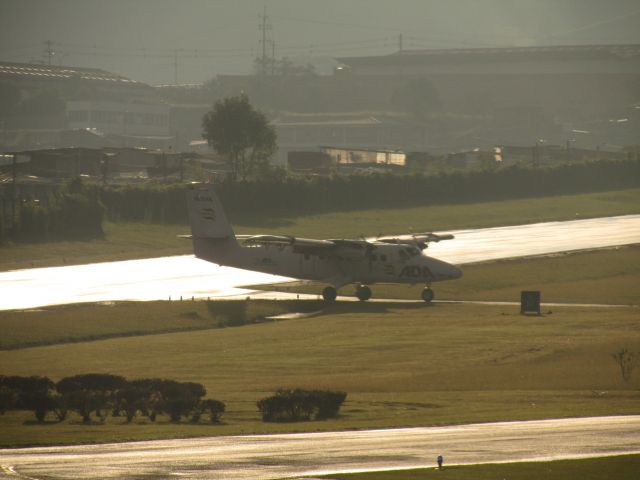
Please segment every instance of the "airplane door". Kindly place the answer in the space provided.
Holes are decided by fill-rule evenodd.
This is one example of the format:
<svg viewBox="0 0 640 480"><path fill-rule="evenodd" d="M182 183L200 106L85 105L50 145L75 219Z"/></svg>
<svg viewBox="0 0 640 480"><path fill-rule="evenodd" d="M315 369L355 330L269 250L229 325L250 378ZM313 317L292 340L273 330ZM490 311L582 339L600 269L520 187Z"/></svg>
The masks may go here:
<svg viewBox="0 0 640 480"><path fill-rule="evenodd" d="M306 277L311 277L315 276L316 272L316 255L302 254L300 257L300 267L301 277L305 278Z"/></svg>

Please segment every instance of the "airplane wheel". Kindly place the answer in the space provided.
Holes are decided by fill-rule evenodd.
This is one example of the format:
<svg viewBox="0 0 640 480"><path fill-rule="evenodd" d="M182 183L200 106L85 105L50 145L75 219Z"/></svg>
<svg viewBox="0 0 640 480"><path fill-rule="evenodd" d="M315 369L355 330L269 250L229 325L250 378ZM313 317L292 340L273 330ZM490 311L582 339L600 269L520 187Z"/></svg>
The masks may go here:
<svg viewBox="0 0 640 480"><path fill-rule="evenodd" d="M433 291L431 288L425 287L427 288L424 288L421 294L422 299L426 302L428 303L432 302L435 296Z"/></svg>
<svg viewBox="0 0 640 480"><path fill-rule="evenodd" d="M322 290L322 296L325 301L328 302L334 302L337 296L337 291L334 287L330 286L327 287Z"/></svg>
<svg viewBox="0 0 640 480"><path fill-rule="evenodd" d="M370 299L372 295L371 289L367 286L365 285L361 285L357 287L356 292L356 297L361 301L366 301Z"/></svg>

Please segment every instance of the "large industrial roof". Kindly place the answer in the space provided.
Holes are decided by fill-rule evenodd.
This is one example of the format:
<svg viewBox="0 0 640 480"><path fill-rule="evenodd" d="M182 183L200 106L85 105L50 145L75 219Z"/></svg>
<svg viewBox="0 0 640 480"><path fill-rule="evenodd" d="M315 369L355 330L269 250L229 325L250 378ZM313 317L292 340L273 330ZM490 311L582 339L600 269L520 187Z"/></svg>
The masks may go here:
<svg viewBox="0 0 640 480"><path fill-rule="evenodd" d="M131 79L104 70L98 69L46 65L34 64L20 63L0 62L0 78L5 77L46 80L47 79L56 80L60 80L76 78L81 80L94 81L109 82L122 85L146 85Z"/></svg>
<svg viewBox="0 0 640 480"><path fill-rule="evenodd" d="M438 49L412 50L405 50L388 55L359 57L341 57L336 59L340 62L347 65L379 65L405 63L418 63L425 61L432 63L452 63L472 61L502 60L506 61L514 59L566 60L575 59L618 59L622 60L634 57L640 57L640 44L625 44L623 45L584 45L562 46L520 47L490 48Z"/></svg>

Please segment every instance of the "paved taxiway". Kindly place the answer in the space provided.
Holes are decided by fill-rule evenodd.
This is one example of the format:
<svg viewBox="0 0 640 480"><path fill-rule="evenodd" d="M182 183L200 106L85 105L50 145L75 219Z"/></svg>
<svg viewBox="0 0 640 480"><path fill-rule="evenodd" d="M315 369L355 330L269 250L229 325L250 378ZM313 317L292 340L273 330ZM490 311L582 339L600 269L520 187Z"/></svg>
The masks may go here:
<svg viewBox="0 0 640 480"><path fill-rule="evenodd" d="M619 416L463 425L459 426L256 436L218 437L79 446L0 450L0 478L62 479L77 478L127 478L249 479L274 479L345 472L433 467L437 455L442 454L447 465L561 459L640 453L640 416Z"/></svg>
<svg viewBox="0 0 640 480"><path fill-rule="evenodd" d="M127 300L147 300L188 298L227 297L248 294L252 292L238 287L246 285L287 281L288 278L218 266L189 256L168 257L73 266L19 270L0 273L0 309L19 309L70 303ZM640 215L623 216L472 230L454 231L456 239L433 244L428 248L429 255L456 264L462 264L504 258L546 254L571 250L589 249L640 243Z"/></svg>

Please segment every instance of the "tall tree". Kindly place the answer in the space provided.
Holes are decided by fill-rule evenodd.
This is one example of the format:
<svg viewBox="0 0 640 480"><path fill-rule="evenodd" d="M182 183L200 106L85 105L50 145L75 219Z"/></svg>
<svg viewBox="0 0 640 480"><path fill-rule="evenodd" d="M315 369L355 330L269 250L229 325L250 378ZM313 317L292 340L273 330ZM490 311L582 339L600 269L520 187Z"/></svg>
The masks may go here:
<svg viewBox="0 0 640 480"><path fill-rule="evenodd" d="M276 135L275 130L268 122L266 116L251 105L247 96L243 95L225 98L216 102L212 110L203 117L203 136L217 153L226 157L229 165L230 174L233 181L240 179L244 181L268 165L268 159L276 152Z"/></svg>
<svg viewBox="0 0 640 480"><path fill-rule="evenodd" d="M15 111L20 103L21 99L21 90L9 83L0 82L0 118L7 117L15 113Z"/></svg>
<svg viewBox="0 0 640 480"><path fill-rule="evenodd" d="M92 411L100 412L99 416L104 420L108 408L114 405L116 393L119 389L125 387L127 382L123 377L115 375L94 373L90 374L83 374L64 378L59 381L56 386L57 391L64 397L61 399L70 410L75 410L78 414L82 416L84 423L91 423L90 415Z"/></svg>
<svg viewBox="0 0 640 480"><path fill-rule="evenodd" d="M0 376L0 390L3 394L5 402L13 400L15 403L4 404L3 409L15 408L33 411L36 418L40 423L44 422L47 412L51 411L54 407L55 403L51 394L54 384L49 378L34 376L30 377L10 376Z"/></svg>
<svg viewBox="0 0 640 480"><path fill-rule="evenodd" d="M393 92L391 99L392 106L412 115L418 119L423 120L431 113L442 111L442 105L439 93L435 86L429 79L418 79L420 78L407 81Z"/></svg>

